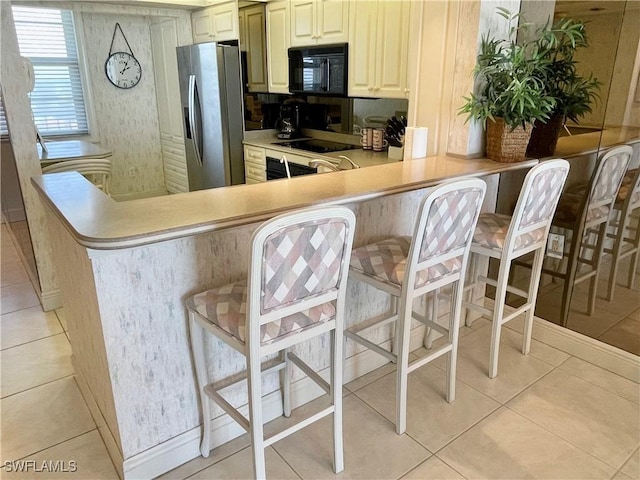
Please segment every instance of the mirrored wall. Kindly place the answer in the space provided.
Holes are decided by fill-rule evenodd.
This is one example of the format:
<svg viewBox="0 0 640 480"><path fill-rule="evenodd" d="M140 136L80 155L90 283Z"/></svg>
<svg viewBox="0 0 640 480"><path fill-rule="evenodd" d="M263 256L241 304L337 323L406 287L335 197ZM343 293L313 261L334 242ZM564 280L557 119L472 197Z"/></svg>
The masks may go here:
<svg viewBox="0 0 640 480"><path fill-rule="evenodd" d="M597 158L614 145L627 143L632 145L634 150L630 168L638 168L640 145L640 88L638 84L640 53L640 1L568 1L562 0L555 3L554 17L585 21L589 46L576 53L579 74L586 77L592 74L601 82L598 101L592 104L592 111L587 113L576 122L568 121L555 153L556 157L568 158L572 166L566 189L579 190L579 186L588 183L595 167ZM563 281L544 274L541 282L536 311L537 316L580 333L640 356L640 275L635 271L635 287L628 288L630 258L623 259L615 281L616 285L611 302L606 299L612 255L605 253L599 269L594 312L590 316L586 311L590 294L588 281L576 285L570 300L569 314L563 323L561 313ZM549 268L566 268L559 261L547 261ZM567 246L570 238L565 230L552 228L557 233L567 235L563 238ZM605 249L611 248L613 240L609 236L605 242ZM592 255L583 246L582 256ZM633 224L638 225L637 212ZM589 244L596 239L592 235ZM502 207L508 209L510 204Z"/></svg>

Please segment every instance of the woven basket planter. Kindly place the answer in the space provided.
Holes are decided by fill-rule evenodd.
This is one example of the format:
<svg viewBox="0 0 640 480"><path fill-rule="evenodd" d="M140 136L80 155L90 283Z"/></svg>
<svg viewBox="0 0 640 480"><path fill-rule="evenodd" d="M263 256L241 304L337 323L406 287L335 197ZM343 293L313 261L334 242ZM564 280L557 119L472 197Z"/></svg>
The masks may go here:
<svg viewBox="0 0 640 480"><path fill-rule="evenodd" d="M487 157L498 162L509 163L518 162L524 160L531 133L533 128L531 124L527 124L526 128L518 127L512 130L509 126L505 124L502 118L497 118L495 122L488 120L487 125L486 139L487 143L486 147L487 153Z"/></svg>
<svg viewBox="0 0 640 480"><path fill-rule="evenodd" d="M555 114L544 124L536 119L527 150L527 155L531 157L548 157L554 154L560 132L564 123L564 116L561 114Z"/></svg>

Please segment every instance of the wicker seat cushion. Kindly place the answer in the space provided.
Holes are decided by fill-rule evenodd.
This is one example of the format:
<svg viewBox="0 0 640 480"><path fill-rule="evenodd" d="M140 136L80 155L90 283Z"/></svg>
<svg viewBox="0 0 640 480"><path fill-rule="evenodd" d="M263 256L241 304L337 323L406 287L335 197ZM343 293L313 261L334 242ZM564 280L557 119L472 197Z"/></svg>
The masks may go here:
<svg viewBox="0 0 640 480"><path fill-rule="evenodd" d="M477 225L474 234L473 243L480 246L496 250L503 250L507 233L511 223L511 216L507 215L491 213L484 213L479 216ZM530 232L522 234L516 237L514 251L520 250L536 243L543 239L545 234L545 228L539 228Z"/></svg>
<svg viewBox="0 0 640 480"><path fill-rule="evenodd" d="M187 301L187 307L196 312L234 337L243 342L246 340L247 300L247 284L245 280L215 288L195 295ZM261 344L265 345L295 334L315 325L329 321L334 317L336 312L334 302L329 302L280 319L261 326Z"/></svg>
<svg viewBox="0 0 640 480"><path fill-rule="evenodd" d="M382 241L357 248L352 251L350 268L364 274L386 283L390 283L400 286L404 280L407 264L407 258L410 247L411 237L394 237ZM462 265L461 258L457 257L419 271L416 277L416 288L439 279L444 276L460 271Z"/></svg>
<svg viewBox="0 0 640 480"><path fill-rule="evenodd" d="M583 197L576 193L564 193L561 197L557 207L553 222L563 224L572 224L577 221L580 207L582 203ZM586 221L587 223L599 220L607 220L609 213L609 207L605 206L601 206L588 209Z"/></svg>

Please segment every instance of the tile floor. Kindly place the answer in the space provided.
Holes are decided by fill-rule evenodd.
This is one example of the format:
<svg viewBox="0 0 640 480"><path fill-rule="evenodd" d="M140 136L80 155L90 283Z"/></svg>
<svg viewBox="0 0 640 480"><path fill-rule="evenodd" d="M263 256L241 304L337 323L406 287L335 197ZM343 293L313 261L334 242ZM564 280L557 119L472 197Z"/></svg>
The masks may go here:
<svg viewBox="0 0 640 480"><path fill-rule="evenodd" d="M444 400L444 362L435 362L410 375L408 433L396 436L392 420L394 413L394 368L389 364L345 386L344 414L345 470L338 478L381 479L424 479L527 478L640 480L640 385L534 340L530 356L519 354L520 333L505 328L502 341L499 376L492 381L486 376L490 322L482 319L461 331L457 400L449 405ZM118 477L75 381L70 361L71 354L62 311L43 313L3 225L2 229L1 346L1 384L0 477L5 478L55 478L114 479ZM331 469L331 423L329 417L271 446L267 454L268 478L298 479L336 478ZM208 459L199 457L162 476L166 479L251 478L252 471L246 435L214 450ZM10 470L14 460L54 461L75 462L75 473L17 473Z"/></svg>

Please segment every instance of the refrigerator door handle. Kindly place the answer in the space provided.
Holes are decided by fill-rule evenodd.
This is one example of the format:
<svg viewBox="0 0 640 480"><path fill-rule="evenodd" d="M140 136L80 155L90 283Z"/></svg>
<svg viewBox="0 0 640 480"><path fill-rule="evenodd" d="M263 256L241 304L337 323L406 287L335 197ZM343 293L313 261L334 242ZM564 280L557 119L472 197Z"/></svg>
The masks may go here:
<svg viewBox="0 0 640 480"><path fill-rule="evenodd" d="M199 148L200 136L200 119L196 122L195 104L196 100L196 76L192 74L189 75L188 98L189 122L191 125L191 137L194 149L196 155L196 159L201 167L203 164L201 153Z"/></svg>

